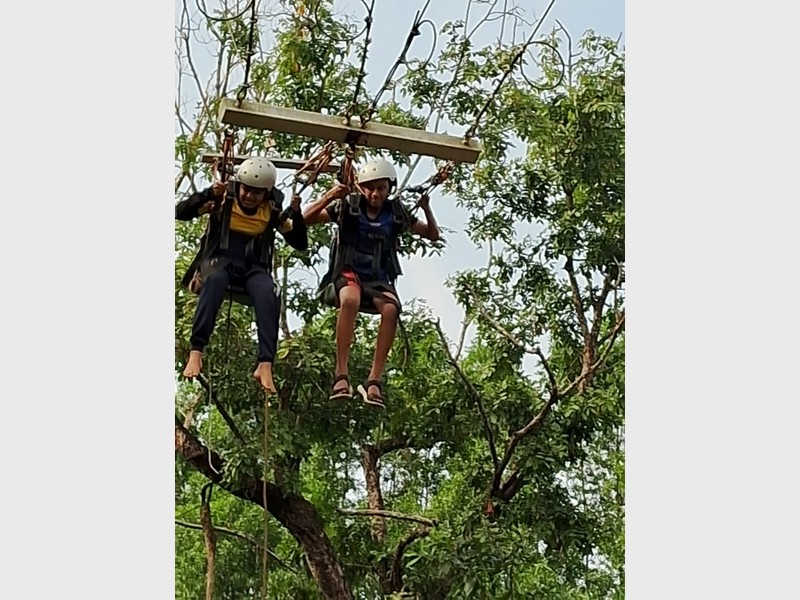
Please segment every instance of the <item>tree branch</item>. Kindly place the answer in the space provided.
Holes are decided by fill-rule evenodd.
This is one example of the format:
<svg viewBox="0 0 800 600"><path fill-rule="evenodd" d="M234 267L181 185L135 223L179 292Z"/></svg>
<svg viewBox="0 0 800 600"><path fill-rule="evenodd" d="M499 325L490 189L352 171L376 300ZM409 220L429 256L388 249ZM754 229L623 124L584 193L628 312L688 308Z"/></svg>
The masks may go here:
<svg viewBox="0 0 800 600"><path fill-rule="evenodd" d="M178 191L183 182L186 178L186 173L183 172L176 176L175 183L175 193L177 194Z"/></svg>
<svg viewBox="0 0 800 600"><path fill-rule="evenodd" d="M546 372L550 386L550 395L559 395L559 391L554 373L550 367L548 362L544 356L541 350L537 348L536 353L539 358L542 365Z"/></svg>
<svg viewBox="0 0 800 600"><path fill-rule="evenodd" d="M213 528L215 532L226 535L238 538L256 547L259 551L263 550L263 545L261 541L248 535L228 528L214 525ZM272 550L266 549L270 556L279 564L293 573L298 574L298 572L287 564L276 554ZM182 527L195 530L202 530L202 525L181 520L175 518L175 524Z"/></svg>
<svg viewBox="0 0 800 600"><path fill-rule="evenodd" d="M437 331L448 356L448 361L455 370L467 387L476 403L480 414L489 445L489 449L495 471L498 467L498 457L493 433L480 395L471 382L466 376L453 356L451 352L439 320L437 320L436 325Z"/></svg>
<svg viewBox="0 0 800 600"><path fill-rule="evenodd" d="M411 441L408 437L402 438L388 438L377 442L371 445L365 445L364 450L370 448L375 450L378 459L379 458L388 453L400 449L411 447Z"/></svg>
<svg viewBox="0 0 800 600"><path fill-rule="evenodd" d="M398 592L403 589L402 566L402 561L404 553L407 547L414 541L428 536L430 532L430 527L421 525L407 537L399 543L395 555L391 568L390 577L391 584L394 591Z"/></svg>
<svg viewBox="0 0 800 600"><path fill-rule="evenodd" d="M188 136L186 132L187 129L191 129L188 123L182 115L180 111L180 107L176 100L175 109L176 113L181 129L182 134L187 135L187 141L187 145L198 135L202 121L201 119L198 119L197 124L197 128ZM183 169L181 169L181 173L176 176L175 185L175 193L177 194L183 182L190 175ZM193 188L195 187L192 179L190 178Z"/></svg>
<svg viewBox="0 0 800 600"><path fill-rule="evenodd" d="M176 419L175 426L175 448L185 461L207 478L235 496L263 507L265 498L268 510L290 533L303 547L310 570L320 589L323 598L333 600L352 597L342 566L324 530L324 525L314 505L300 495L285 491L279 486L244 473L236 482L224 481L222 473L226 465L220 456L208 448Z"/></svg>
<svg viewBox="0 0 800 600"><path fill-rule="evenodd" d="M468 328L471 323L471 319L465 315L465 319L462 323L462 327L460 332L458 344L454 356L455 359L458 360L462 351L465 339L466 333Z"/></svg>
<svg viewBox="0 0 800 600"><path fill-rule="evenodd" d="M582 381L592 374L604 363L611 351L616 337L624 324L625 316L624 311L615 324L609 341L600 357L560 392L552 390L549 399L542 408L525 426L514 433L508 443L502 460L495 474L496 489L503 472L508 465L515 449L522 439L528 435L539 426L555 404L569 395L577 388Z"/></svg>
<svg viewBox="0 0 800 600"><path fill-rule="evenodd" d="M178 118L182 133L186 135L187 131L192 130L192 128L183 116L181 112L181 109L179 104L176 99L175 106L175 111ZM191 134L196 136L196 130Z"/></svg>
<svg viewBox="0 0 800 600"><path fill-rule="evenodd" d="M593 300L593 320L590 332L592 339L596 339L602 322L602 318L606 301L612 288L612 282L610 274L606 273L604 276L603 284L599 296Z"/></svg>
<svg viewBox="0 0 800 600"><path fill-rule="evenodd" d="M509 463L515 449L522 439L537 427L538 427L553 407L563 396L551 393L547 401L537 414L521 429L516 431L511 437L508 443L501 463L495 474L495 489L499 489L499 483L505 470Z"/></svg>
<svg viewBox="0 0 800 600"><path fill-rule="evenodd" d="M237 438L244 444L247 444L243 436L239 430L236 424L227 411L222 405L210 384L203 374L200 374L197 378L201 385L206 391L228 426Z"/></svg>
<svg viewBox="0 0 800 600"><path fill-rule="evenodd" d="M624 310L618 318L610 334L609 340L600 357L593 363L589 367L586 372L582 373L565 388L561 393L562 396L566 396L572 392L585 378L591 375L604 363L613 347L614 341L624 325L625 319Z"/></svg>
<svg viewBox="0 0 800 600"><path fill-rule="evenodd" d="M573 305L575 308L577 316L581 329L585 341L590 339L590 331L586 317L582 299L580 294L579 287L575 274L573 260L572 256L567 256L564 268L567 272L572 292L571 297Z"/></svg>
<svg viewBox="0 0 800 600"><path fill-rule="evenodd" d="M466 287L472 297L474 303L483 317L501 334L523 351L537 356L548 377L551 393L558 394L556 379L554 374L546 358L540 348L536 347L531 347L509 332L488 312L478 298L474 290L469 286Z"/></svg>
<svg viewBox="0 0 800 600"><path fill-rule="evenodd" d="M183 426L188 429L190 429L192 425L193 420L196 409L203 397L202 392L198 392L190 403L184 416L183 422Z"/></svg>
<svg viewBox="0 0 800 600"><path fill-rule="evenodd" d="M337 508L336 511L343 515L352 516L359 516L383 518L388 518L411 522L415 522L429 527L433 527L437 525L437 521L423 517L414 515L409 515L393 511L383 510L361 509L347 509Z"/></svg>
<svg viewBox="0 0 800 600"><path fill-rule="evenodd" d="M524 482L524 479L521 475L519 470L517 468L509 477L496 491L495 495L501 499L508 501L512 499L521 488Z"/></svg>
<svg viewBox="0 0 800 600"><path fill-rule="evenodd" d="M207 563L206 576L205 600L213 600L214 595L215 575L216 553L216 537L212 521L210 505L211 491L213 484L209 482L202 489L201 496L200 517Z"/></svg>
<svg viewBox="0 0 800 600"><path fill-rule="evenodd" d="M205 114L209 116L212 114L207 98L207 92L203 89L199 75L195 67L190 48L191 44L190 37L187 31L182 37L183 37L185 44L187 65L189 65L193 78L195 82L198 94L205 111Z"/></svg>
<svg viewBox="0 0 800 600"><path fill-rule="evenodd" d="M537 349L529 346L507 330L488 312L471 286L465 285L466 288L473 300L476 306L483 317L492 324L495 329L520 349L529 354L537 354Z"/></svg>
<svg viewBox="0 0 800 600"><path fill-rule="evenodd" d="M286 507L286 502L283 498L283 492L279 487L251 476L245 475L238 484L222 482L222 472L225 466L223 459L215 452L206 447L200 440L181 424L176 416L175 429L175 447L177 452L194 468L210 480L239 498L252 502L263 507L263 500L261 490L266 484L271 511L278 510L276 506Z"/></svg>
<svg viewBox="0 0 800 600"><path fill-rule="evenodd" d="M379 455L373 446L365 446L362 450L362 464L364 472L368 506L370 510L379 511L384 509L378 465ZM385 521L381 519L373 519L371 524L373 539L378 542L383 542L386 536L387 530Z"/></svg>

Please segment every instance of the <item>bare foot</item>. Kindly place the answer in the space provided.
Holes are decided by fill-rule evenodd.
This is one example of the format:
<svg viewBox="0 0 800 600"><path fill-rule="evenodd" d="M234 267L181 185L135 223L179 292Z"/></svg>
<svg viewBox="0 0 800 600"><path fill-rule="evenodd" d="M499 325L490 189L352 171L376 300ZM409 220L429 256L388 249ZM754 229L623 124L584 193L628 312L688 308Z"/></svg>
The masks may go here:
<svg viewBox="0 0 800 600"><path fill-rule="evenodd" d="M277 393L272 376L272 363L266 362L260 362L252 376L259 381L265 390L270 393Z"/></svg>
<svg viewBox="0 0 800 600"><path fill-rule="evenodd" d="M190 351L187 363L183 372L183 376L187 378L193 378L198 376L202 369L202 352L195 350Z"/></svg>

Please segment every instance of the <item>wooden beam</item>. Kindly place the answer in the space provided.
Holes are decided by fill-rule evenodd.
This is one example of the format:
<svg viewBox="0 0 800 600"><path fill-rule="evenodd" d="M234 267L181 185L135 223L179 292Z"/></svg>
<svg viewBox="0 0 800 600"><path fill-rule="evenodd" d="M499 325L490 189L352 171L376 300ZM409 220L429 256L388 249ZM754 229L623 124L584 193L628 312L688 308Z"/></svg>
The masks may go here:
<svg viewBox="0 0 800 600"><path fill-rule="evenodd" d="M466 141L458 137L369 121L362 129L358 117L354 117L348 126L343 117L249 102L243 102L240 108L236 100L222 98L219 110L220 121L225 124L292 134L300 136L336 141L340 143L354 143L358 146L392 150L410 154L424 155L457 162L475 163L482 149L481 144L475 140Z"/></svg>
<svg viewBox="0 0 800 600"><path fill-rule="evenodd" d="M264 156L269 160L278 168L291 169L298 170L306 164L306 161L295 159L287 159L278 157ZM222 153L206 153L202 155L202 162L210 164L217 160L222 159ZM332 162L325 166L321 171L331 173L337 172L341 166L337 163ZM241 155L234 155L233 160L234 164L239 165L245 160L252 157Z"/></svg>

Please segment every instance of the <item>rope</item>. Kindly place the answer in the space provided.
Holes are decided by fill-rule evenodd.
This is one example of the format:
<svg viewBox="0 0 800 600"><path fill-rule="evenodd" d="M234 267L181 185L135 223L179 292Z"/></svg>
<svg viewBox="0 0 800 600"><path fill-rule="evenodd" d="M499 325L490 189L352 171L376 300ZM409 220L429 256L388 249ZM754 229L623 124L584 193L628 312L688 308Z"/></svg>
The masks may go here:
<svg viewBox="0 0 800 600"><path fill-rule="evenodd" d="M300 189L294 193L298 194L305 190L308 186L316 182L319 175L322 171L331 162L335 150L338 144L334 141L328 141L317 154L308 159L304 165L296 171L293 184L302 183ZM309 175L301 183L301 175L307 171L311 171Z"/></svg>
<svg viewBox="0 0 800 600"><path fill-rule="evenodd" d="M339 175L340 182L348 186L351 191L355 190L361 195L365 195L363 188L358 184L354 165L353 165L355 157L355 145L351 143L348 146L345 151L345 156ZM344 211L340 209L340 220L344 212Z"/></svg>
<svg viewBox="0 0 800 600"><path fill-rule="evenodd" d="M264 439L263 443L264 459L263 494L264 520L264 534L262 580L262 596L263 600L267 600L268 596L268 586L269 572L268 563L269 553L268 524L269 517L268 506L268 496L267 492L268 480L268 427L269 413L268 409L269 405L269 392L265 391L264 396Z"/></svg>
<svg viewBox="0 0 800 600"><path fill-rule="evenodd" d="M296 171L292 188L292 195L298 195L311 185L315 183L323 169L329 165L333 158L334 152L339 144L335 141L328 141L319 152L307 160L304 165ZM350 143L345 150L345 157L339 171L338 177L339 181L363 194L363 189L358 185L355 170L353 163L356 147ZM302 174L306 172L310 173L303 179ZM299 190L296 188L300 184Z"/></svg>
<svg viewBox="0 0 800 600"><path fill-rule="evenodd" d="M543 44L555 50L551 45L545 42L533 40L556 0L551 0L529 37L512 59L490 96L477 114L475 119L464 136L464 144L468 143L474 136L481 121L489 107L493 102L505 82L518 61L523 57L529 46L533 44ZM402 191L421 194L419 198L412 209L413 213L418 207L422 196L427 195L435 187L446 181L453 172L456 162L451 160L444 164L435 174L419 185L406 188Z"/></svg>
<svg viewBox="0 0 800 600"><path fill-rule="evenodd" d="M358 98L363 80L366 74L364 69L368 52L368 48L371 41L370 36L371 27L373 20L373 12L375 0L371 0L370 6L368 8L368 13L365 18L366 26L365 30L366 34L364 45L361 57L361 62L354 92L350 105L347 110L345 116L346 123L349 125L354 111L357 106Z"/></svg>
<svg viewBox="0 0 800 600"><path fill-rule="evenodd" d="M517 62L519 61L532 43L535 36L550 10L554 4L556 0L551 0L546 9L542 17L538 22L531 34L514 57L513 57L506 70L503 74L494 90L481 109L472 125L466 133L464 137L464 142L469 142L474 135L483 116L493 101Z"/></svg>
<svg viewBox="0 0 800 600"><path fill-rule="evenodd" d="M250 5L244 8L241 13L234 15L230 17L213 17L207 13L198 0L196 0L195 3L199 11L205 17L210 21L219 22L229 22L237 19L242 17L250 8ZM254 4L255 0L253 0Z"/></svg>
<svg viewBox="0 0 800 600"><path fill-rule="evenodd" d="M420 35L419 27L422 23L422 17L430 4L430 0L428 0L420 12L418 10L402 51L391 68L382 86L376 95L368 110L360 115L362 128L370 121L377 107L377 104L384 92L387 90L398 67L406 62L406 55L415 37Z"/></svg>
<svg viewBox="0 0 800 600"><path fill-rule="evenodd" d="M228 309L226 321L226 330L224 344L223 355L226 363L228 359L228 348L231 326L231 315L233 300L231 297L228 302Z"/></svg>
<svg viewBox="0 0 800 600"><path fill-rule="evenodd" d="M325 29L319 25L319 12L320 8L323 3L323 0L317 0L312 11L313 19L308 19L304 26L310 31L315 30L330 42L334 43L343 42L347 45L352 43L363 35L366 29L366 27L351 37L335 38L327 33ZM360 0L361 4L367 7L365 0ZM302 14L298 15L302 17Z"/></svg>
<svg viewBox="0 0 800 600"><path fill-rule="evenodd" d="M248 37L248 53L246 58L244 80L242 85L237 93L237 101L240 108L247 95L250 86L249 81L249 75L251 67L251 61L254 54L254 39L255 27L257 23L256 8L256 0L252 0L250 7L251 11L250 22L250 27Z"/></svg>
<svg viewBox="0 0 800 600"><path fill-rule="evenodd" d="M455 162L451 160L447 162L433 175L424 182L416 186L408 187L401 191L405 192L419 194L420 197L411 209L412 213L418 208L423 196L428 195L432 189L445 182L450 176L455 167Z"/></svg>
<svg viewBox="0 0 800 600"><path fill-rule="evenodd" d="M417 12L401 53L394 63L368 109L359 115L362 128L372 119L380 99L391 83L397 68L406 62L406 57L414 38L420 35L420 25L429 21L422 19L431 1L427 0L423 8ZM516 64L524 55L530 45L534 43L534 38L555 2L551 0L533 31L509 64L492 93L476 116L475 120L464 135L464 142L468 143L474 136L481 121L489 107L494 100ZM296 172L295 185L300 181L301 174L307 171L311 171L296 193L300 193L316 181L320 173L332 160L336 142L328 142ZM352 100L345 114L345 124L349 126L365 74L364 70L370 42L369 36L373 19L374 0L371 0L366 19L366 38L361 57L361 63ZM421 195L412 209L412 213L418 208L422 196L428 195L432 189L445 182L451 175L456 165L455 160L447 162L422 184L401 190ZM338 179L343 183L363 194L363 191L357 183L353 166L353 160L355 151L354 144L349 143Z"/></svg>
<svg viewBox="0 0 800 600"><path fill-rule="evenodd" d="M226 128L225 135L223 142L222 163L221 180L224 184L232 173L233 157L234 145L234 132L232 128Z"/></svg>
<svg viewBox="0 0 800 600"><path fill-rule="evenodd" d="M333 159L334 151L338 145L336 141L329 141L296 172L293 187L293 194L299 194L316 181L320 173ZM366 125L373 116L380 98L391 83L393 75L398 67L405 62L407 53L414 38L420 34L419 27L423 22L422 18L430 2L428 0L422 10L417 12L403 50L388 74L381 89L373 100L369 108L359 115L362 128ZM357 106L363 80L366 74L364 70L371 40L369 36L373 19L373 12L375 0L371 0L365 20L366 24L365 30L366 37L362 53L359 74L351 101L344 115L344 124L349 126L351 118ZM353 163L355 152L355 146L353 142L348 142L343 163L338 176L339 181L363 195L363 189L358 185ZM302 181L301 174L311 171L309 175ZM301 184L299 190L295 190L298 183Z"/></svg>

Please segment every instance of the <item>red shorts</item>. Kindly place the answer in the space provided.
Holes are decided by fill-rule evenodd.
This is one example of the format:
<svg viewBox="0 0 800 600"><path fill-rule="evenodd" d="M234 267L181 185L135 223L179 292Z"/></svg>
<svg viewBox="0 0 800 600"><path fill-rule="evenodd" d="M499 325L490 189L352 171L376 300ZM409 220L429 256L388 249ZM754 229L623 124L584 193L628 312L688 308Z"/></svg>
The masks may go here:
<svg viewBox="0 0 800 600"><path fill-rule="evenodd" d="M373 313L376 311L374 299L379 298L396 306L401 313L403 308L400 303L398 294L394 286L386 282L374 281L363 281L352 270L346 269L336 279L335 286L337 298L342 288L350 286L355 287L359 289L361 293L360 311Z"/></svg>

